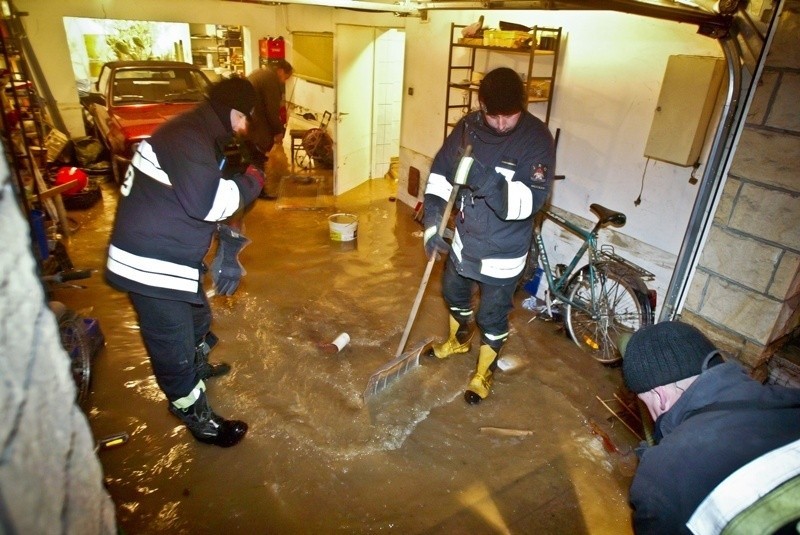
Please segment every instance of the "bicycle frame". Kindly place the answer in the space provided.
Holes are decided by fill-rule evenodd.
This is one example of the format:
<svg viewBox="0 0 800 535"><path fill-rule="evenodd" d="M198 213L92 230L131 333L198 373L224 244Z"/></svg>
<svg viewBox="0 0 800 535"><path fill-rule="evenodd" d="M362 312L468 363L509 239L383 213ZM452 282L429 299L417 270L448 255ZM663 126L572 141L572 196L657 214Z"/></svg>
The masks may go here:
<svg viewBox="0 0 800 535"><path fill-rule="evenodd" d="M589 351L594 359L604 364L618 362L622 357L622 347L629 336L640 327L652 322L652 311L655 295L650 292L644 282L646 278L652 280L653 274L615 254L611 245L598 246L599 230L609 225L619 227L625 225L626 215L593 203L590 208L599 218L590 230L582 227L548 209L542 211L540 215L584 240L564 270L560 272L560 265L556 266L555 273L551 264L539 223L531 247L531 260L541 263L548 286L545 309L550 317L554 318L552 306L556 304L560 306L564 323L571 339L580 347ZM588 263L578 267L585 254Z"/></svg>
<svg viewBox="0 0 800 535"><path fill-rule="evenodd" d="M589 253L589 265L594 265L596 258L598 227L588 231L557 214L549 210L540 211L544 216L583 239L583 243L561 274L554 276L541 232L537 232L535 237L543 269L551 292L555 297L563 302L568 302L573 306L589 311L589 309L582 305L569 300L565 294L568 282L572 276L578 264L588 249ZM590 277L594 278L594 269L589 269ZM594 281L591 280L591 287L594 288Z"/></svg>

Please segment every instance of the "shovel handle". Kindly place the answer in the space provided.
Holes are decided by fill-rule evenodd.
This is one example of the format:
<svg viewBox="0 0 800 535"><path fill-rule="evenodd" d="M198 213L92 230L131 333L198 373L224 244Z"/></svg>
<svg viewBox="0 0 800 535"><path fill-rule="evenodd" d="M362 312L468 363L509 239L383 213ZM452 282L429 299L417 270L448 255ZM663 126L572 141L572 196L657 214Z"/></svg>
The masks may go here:
<svg viewBox="0 0 800 535"><path fill-rule="evenodd" d="M396 353L395 358L399 357L403 352L409 336L427 286L436 258L436 254L433 254L428 261L410 313ZM439 236L443 236L446 227L460 187L464 183L460 181L454 183L451 193L441 219L437 232ZM472 163L472 146L468 145L465 150L458 168L457 174L465 177Z"/></svg>

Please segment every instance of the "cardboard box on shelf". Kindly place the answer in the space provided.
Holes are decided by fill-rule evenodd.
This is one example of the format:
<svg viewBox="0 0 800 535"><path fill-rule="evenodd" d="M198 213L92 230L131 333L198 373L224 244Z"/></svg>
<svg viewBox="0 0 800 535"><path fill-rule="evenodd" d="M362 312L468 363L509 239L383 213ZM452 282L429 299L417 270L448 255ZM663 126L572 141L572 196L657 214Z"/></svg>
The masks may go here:
<svg viewBox="0 0 800 535"><path fill-rule="evenodd" d="M528 32L517 31L491 30L484 30L483 46L493 46L507 48L529 48L534 37Z"/></svg>

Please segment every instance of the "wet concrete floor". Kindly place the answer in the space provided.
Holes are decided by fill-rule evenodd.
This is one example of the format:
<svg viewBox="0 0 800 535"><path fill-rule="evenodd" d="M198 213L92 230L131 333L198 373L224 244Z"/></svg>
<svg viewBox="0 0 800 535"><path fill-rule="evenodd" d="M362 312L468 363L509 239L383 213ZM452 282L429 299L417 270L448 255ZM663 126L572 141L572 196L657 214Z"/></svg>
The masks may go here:
<svg viewBox="0 0 800 535"><path fill-rule="evenodd" d="M409 207L393 200L396 182L377 178L335 199L329 209L292 209L290 203L259 199L245 221L245 234L253 241L239 257L248 271L235 296L211 298L219 342L211 357L234 365L230 375L208 381L209 400L218 414L247 421L251 428L242 443L228 450L197 443L167 410L167 404L153 378L128 297L109 288L101 277L118 191L113 184L103 184L103 200L88 210L69 212L79 226L67 246L75 267L98 270L83 289L60 288L55 297L87 316L97 318L107 343L94 362L92 394L85 409L96 438L123 431L131 436L125 446L98 452L121 529L130 534L276 533L631 534L627 494L633 468L631 449L638 441L600 402L622 396L620 369L598 364L572 344L557 324L536 319L517 303L502 363L509 369L497 374L492 396L478 406L469 406L461 398L477 355L477 343L469 354L444 361L423 357L421 365L366 404L362 396L370 375L395 354L425 268L420 226ZM447 334L447 315L440 293L441 264L436 265L407 346ZM337 211L358 214L357 240L345 244L330 241L328 216ZM326 353L322 347L344 331L352 341L339 353Z"/></svg>

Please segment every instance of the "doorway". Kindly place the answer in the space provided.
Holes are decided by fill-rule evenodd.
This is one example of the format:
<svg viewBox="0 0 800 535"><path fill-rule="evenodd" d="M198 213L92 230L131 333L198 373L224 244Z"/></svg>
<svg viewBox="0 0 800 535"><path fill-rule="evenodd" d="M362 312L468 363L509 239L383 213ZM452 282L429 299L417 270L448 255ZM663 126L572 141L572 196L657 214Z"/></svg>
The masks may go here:
<svg viewBox="0 0 800 535"><path fill-rule="evenodd" d="M389 170L392 157L399 156L399 139L402 98L405 32L394 28L380 28L338 24L336 46L336 144L334 194L339 195L372 178L382 176Z"/></svg>

